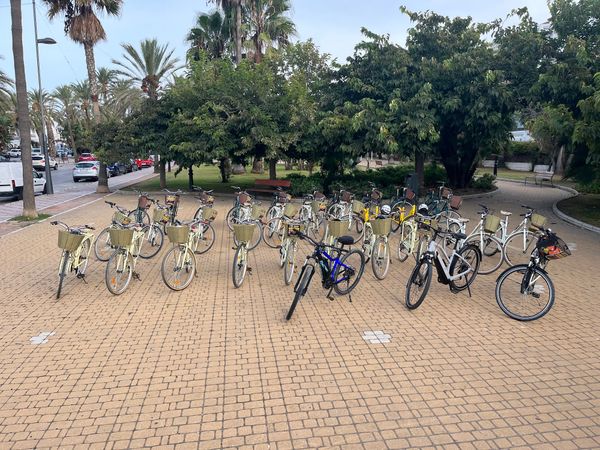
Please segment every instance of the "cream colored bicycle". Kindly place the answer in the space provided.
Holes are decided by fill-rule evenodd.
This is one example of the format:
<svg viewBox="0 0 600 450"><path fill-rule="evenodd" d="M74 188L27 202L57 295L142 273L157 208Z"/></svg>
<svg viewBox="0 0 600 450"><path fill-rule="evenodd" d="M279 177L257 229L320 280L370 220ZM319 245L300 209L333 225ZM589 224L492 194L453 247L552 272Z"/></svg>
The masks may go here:
<svg viewBox="0 0 600 450"><path fill-rule="evenodd" d="M113 295L121 295L128 287L133 276L140 281L140 276L135 270L136 263L142 247L145 233L144 227L138 224L123 226L123 228L111 228L109 231L111 244L115 249L108 261L105 271L105 282L108 289Z"/></svg>
<svg viewBox="0 0 600 450"><path fill-rule="evenodd" d="M196 274L196 263L195 252L202 235L204 219L199 218L186 224L171 225L166 227L166 232L169 239L173 246L164 256L161 266L161 273L164 283L172 290L179 291L188 287Z"/></svg>

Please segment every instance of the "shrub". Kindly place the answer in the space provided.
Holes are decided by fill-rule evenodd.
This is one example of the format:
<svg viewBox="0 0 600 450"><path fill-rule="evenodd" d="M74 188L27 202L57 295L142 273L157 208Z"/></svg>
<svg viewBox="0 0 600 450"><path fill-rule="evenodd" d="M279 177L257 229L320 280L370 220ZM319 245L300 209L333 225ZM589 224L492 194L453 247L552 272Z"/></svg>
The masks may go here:
<svg viewBox="0 0 600 450"><path fill-rule="evenodd" d="M471 183L471 187L478 189L487 191L492 190L495 186L495 179L496 177L489 173L485 173L485 174L478 178L473 180Z"/></svg>
<svg viewBox="0 0 600 450"><path fill-rule="evenodd" d="M504 153L504 160L518 162L531 162L534 164L546 164L551 163L551 159L549 155L541 150L538 144L533 141L529 142L511 141L507 145L507 147Z"/></svg>

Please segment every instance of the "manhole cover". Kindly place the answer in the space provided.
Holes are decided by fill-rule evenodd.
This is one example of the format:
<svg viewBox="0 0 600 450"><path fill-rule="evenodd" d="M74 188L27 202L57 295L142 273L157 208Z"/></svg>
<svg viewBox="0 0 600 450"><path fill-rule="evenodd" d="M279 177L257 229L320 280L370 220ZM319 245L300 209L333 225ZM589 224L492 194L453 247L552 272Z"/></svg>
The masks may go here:
<svg viewBox="0 0 600 450"><path fill-rule="evenodd" d="M48 338L51 336L55 335L55 332L42 332L37 336L31 337L30 340L31 344L35 345L44 344L48 342Z"/></svg>
<svg viewBox="0 0 600 450"><path fill-rule="evenodd" d="M387 334L382 331L364 331L362 337L366 341L373 344L378 344L389 343L391 340L391 335Z"/></svg>

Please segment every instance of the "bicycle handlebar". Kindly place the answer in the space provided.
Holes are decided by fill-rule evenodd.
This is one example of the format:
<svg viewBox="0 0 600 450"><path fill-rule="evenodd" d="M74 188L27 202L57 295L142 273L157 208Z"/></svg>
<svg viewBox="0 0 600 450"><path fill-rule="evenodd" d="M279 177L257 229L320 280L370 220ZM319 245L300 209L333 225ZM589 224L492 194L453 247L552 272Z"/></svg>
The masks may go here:
<svg viewBox="0 0 600 450"><path fill-rule="evenodd" d="M95 230L95 227L86 224L84 225L74 227L70 227L65 223L61 221L51 221L50 224L53 225L60 225L62 226L69 231L76 231L81 232L81 229L84 229Z"/></svg>
<svg viewBox="0 0 600 450"><path fill-rule="evenodd" d="M171 191L167 189L165 189L161 190L170 194L179 195L183 192L182 191L178 189L176 192Z"/></svg>

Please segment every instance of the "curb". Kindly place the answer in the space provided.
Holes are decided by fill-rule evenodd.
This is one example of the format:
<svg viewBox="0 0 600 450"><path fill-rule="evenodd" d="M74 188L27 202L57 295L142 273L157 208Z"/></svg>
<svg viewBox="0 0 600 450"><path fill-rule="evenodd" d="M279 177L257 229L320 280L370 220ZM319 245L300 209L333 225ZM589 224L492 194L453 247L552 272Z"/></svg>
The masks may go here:
<svg viewBox="0 0 600 450"><path fill-rule="evenodd" d="M463 199L482 198L490 197L497 193L499 190L498 186L493 190L488 192L472 194L469 194L461 196Z"/></svg>

